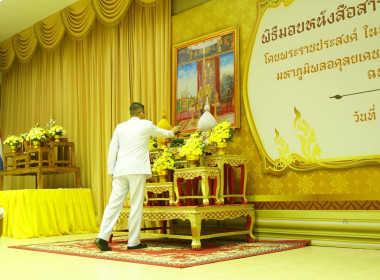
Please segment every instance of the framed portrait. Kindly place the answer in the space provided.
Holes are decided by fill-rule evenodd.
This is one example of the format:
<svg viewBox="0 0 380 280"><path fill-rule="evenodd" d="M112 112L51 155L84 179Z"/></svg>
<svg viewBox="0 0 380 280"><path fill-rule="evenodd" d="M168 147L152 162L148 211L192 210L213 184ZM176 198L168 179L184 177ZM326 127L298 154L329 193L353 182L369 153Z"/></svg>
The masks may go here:
<svg viewBox="0 0 380 280"><path fill-rule="evenodd" d="M173 88L175 101L174 116L175 123L180 126L183 132L190 132L196 130L199 118L203 115L205 105L209 103L210 111L218 123L227 119L233 127L240 127L240 109L239 74L238 31L237 26L217 32L177 45L173 46Z"/></svg>

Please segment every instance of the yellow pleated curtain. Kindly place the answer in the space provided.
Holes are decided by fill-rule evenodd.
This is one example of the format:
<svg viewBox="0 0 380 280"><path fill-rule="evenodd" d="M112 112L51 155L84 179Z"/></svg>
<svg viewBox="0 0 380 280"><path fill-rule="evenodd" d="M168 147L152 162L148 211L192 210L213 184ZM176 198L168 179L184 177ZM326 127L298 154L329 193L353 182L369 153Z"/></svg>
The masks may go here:
<svg viewBox="0 0 380 280"><path fill-rule="evenodd" d="M129 118L129 104L134 101L142 102L146 106L147 118L157 123L164 109L170 117L171 105L170 86L171 2L167 0L81 0L5 41L0 44L0 69L3 73L1 99L0 123L3 139L8 135L25 133L38 122L43 128L51 116L68 131L67 136L69 141L75 142L77 164L81 169L82 187L91 188L98 221L100 220L111 191L111 181L107 173L107 161L108 149L113 131L117 124ZM48 188L67 188L75 185L75 174L48 175L44 183ZM4 176L4 190L34 188L35 184L33 177ZM8 147L3 146L3 151L7 152Z"/></svg>

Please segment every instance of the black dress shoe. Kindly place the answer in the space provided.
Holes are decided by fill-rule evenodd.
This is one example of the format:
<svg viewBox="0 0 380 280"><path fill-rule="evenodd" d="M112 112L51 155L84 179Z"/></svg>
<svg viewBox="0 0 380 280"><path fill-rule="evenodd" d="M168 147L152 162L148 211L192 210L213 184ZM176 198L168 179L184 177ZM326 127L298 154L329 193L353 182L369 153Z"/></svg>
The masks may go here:
<svg viewBox="0 0 380 280"><path fill-rule="evenodd" d="M108 246L108 241L104 240L100 238L96 238L94 242L96 244L100 251L111 251L112 249L112 248Z"/></svg>
<svg viewBox="0 0 380 280"><path fill-rule="evenodd" d="M147 248L147 244L141 243L135 246L127 246L128 251L129 250L142 249Z"/></svg>

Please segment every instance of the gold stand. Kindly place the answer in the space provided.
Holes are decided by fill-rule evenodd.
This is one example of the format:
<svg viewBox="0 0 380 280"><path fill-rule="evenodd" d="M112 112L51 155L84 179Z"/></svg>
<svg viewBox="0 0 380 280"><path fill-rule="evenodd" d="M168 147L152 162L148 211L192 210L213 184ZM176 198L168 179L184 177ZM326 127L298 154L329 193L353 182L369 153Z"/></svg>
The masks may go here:
<svg viewBox="0 0 380 280"><path fill-rule="evenodd" d="M75 166L75 150L73 142L47 142L45 147L39 146L36 148L30 145L30 146L26 148L26 152L22 153L17 152L15 153L8 153L4 154L4 170L0 172L0 192L3 188L3 176L15 176L34 175L36 178L36 189L44 189L42 175L76 172L76 187L81 188L80 172L80 168Z"/></svg>
<svg viewBox="0 0 380 280"><path fill-rule="evenodd" d="M256 240L252 233L255 216L253 204L241 204L243 205L203 206L178 206L172 207L144 206L143 211L143 221L166 221L176 219L189 220L191 225L191 236L166 233L166 227L161 228L161 233L142 233L143 236L163 237L192 240L191 246L193 250L201 250L201 240L218 237L237 235L246 235L248 243L252 243ZM240 217L246 217L246 225L244 230L236 230L236 229L229 231L223 228L223 232L201 235L202 224L202 220L207 220L211 219L216 220L223 220L239 218ZM129 219L130 207L124 207L121 212L119 219ZM149 230L149 228L145 228L144 230Z"/></svg>
<svg viewBox="0 0 380 280"><path fill-rule="evenodd" d="M148 183L146 184L145 193L145 198L144 205L147 206L149 202L154 201L168 201L170 205L174 205L173 183L174 182L160 182L158 183ZM169 197L155 198L149 197L149 193L154 194L164 194L165 192L169 192Z"/></svg>
<svg viewBox="0 0 380 280"><path fill-rule="evenodd" d="M222 205L225 199L229 201L230 205L234 203L234 197L240 198L242 203L248 203L245 195L246 189L247 170L245 165L247 161L245 158L239 155L214 155L210 156L205 156L205 166L217 166L221 173L220 180L220 201ZM234 179L233 172L229 172L227 168L232 168L232 167L241 169L240 188L240 193L235 194L234 189Z"/></svg>
<svg viewBox="0 0 380 280"><path fill-rule="evenodd" d="M212 198L216 200L219 205L220 172L218 168L214 167L204 167L196 167L190 168L176 169L174 173L174 186L176 197L175 205L180 206L181 204L181 199L190 199L203 198L203 205L205 206L209 205L209 199ZM201 178L201 187L202 195L191 195L190 196L188 192L185 197L182 194L180 183L181 180L191 180L197 178ZM212 186L213 194L210 195L210 181L213 179L217 179L214 181Z"/></svg>

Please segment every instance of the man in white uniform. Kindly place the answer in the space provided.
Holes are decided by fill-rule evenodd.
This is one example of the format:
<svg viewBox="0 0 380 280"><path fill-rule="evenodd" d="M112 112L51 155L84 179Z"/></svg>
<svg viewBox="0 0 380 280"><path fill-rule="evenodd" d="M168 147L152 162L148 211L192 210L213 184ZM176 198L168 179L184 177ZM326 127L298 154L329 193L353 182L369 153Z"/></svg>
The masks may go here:
<svg viewBox="0 0 380 280"><path fill-rule="evenodd" d="M128 193L130 190L130 215L128 221L129 234L128 243L128 249L142 249L148 246L140 242L140 235L146 179L151 177L151 171L149 155L149 142L151 137L171 138L180 131L179 127L175 127L171 130L165 130L153 125L151 121L145 120L145 116L144 105L135 101L130 106L131 119L118 125L115 130L109 147L108 164L108 172L112 177L112 192L108 204L105 209L102 222L98 236L94 242L101 251L109 251L113 249L108 245L108 241L126 199Z"/></svg>

